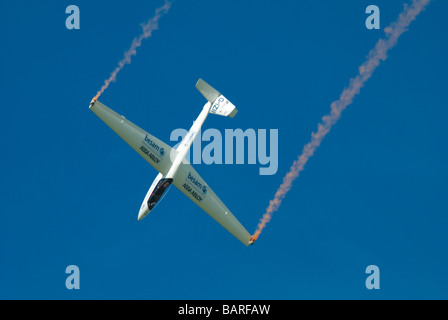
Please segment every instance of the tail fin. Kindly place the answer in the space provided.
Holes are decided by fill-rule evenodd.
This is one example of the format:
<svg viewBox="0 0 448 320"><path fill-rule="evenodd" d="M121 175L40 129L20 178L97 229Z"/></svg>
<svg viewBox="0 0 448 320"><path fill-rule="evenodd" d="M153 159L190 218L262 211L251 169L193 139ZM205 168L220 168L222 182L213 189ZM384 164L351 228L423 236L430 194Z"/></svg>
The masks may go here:
<svg viewBox="0 0 448 320"><path fill-rule="evenodd" d="M210 102L211 106L209 113L225 116L232 118L235 116L238 111L234 105L219 92L201 79L199 79L196 85L196 87L206 99Z"/></svg>

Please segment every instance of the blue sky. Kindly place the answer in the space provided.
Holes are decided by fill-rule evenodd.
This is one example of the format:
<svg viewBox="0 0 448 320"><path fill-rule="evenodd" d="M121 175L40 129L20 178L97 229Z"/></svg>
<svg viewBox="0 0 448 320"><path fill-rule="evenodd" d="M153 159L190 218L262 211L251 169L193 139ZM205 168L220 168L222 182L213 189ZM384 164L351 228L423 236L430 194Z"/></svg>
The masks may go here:
<svg viewBox="0 0 448 320"><path fill-rule="evenodd" d="M247 248L173 187L156 210L141 222L137 222L138 209L157 172L88 109L88 104L140 31L140 24L148 20L164 1L55 1L44 3L29 1L0 2L0 90L3 122L0 131L3 138L0 176L0 298L55 299L385 299L447 298L447 164L446 87L448 70L445 13L448 9L446 1L434 0L413 23L325 139L254 246ZM165 142L174 128L189 128L205 101L193 86L201 76L235 103L240 112L234 119L208 117L203 129L279 129L279 171L273 176L259 176L259 165L198 165L194 167L251 233L285 175L332 101L336 100L385 29L401 13L403 1L176 1L151 38L146 40L133 59L99 100ZM373 3L381 9L381 30L366 30L364 8ZM81 30L65 29L65 7L76 3L81 11ZM81 273L81 289L69 291L65 286L67 265L78 265ZM367 290L365 268L372 264L380 267L381 290Z"/></svg>

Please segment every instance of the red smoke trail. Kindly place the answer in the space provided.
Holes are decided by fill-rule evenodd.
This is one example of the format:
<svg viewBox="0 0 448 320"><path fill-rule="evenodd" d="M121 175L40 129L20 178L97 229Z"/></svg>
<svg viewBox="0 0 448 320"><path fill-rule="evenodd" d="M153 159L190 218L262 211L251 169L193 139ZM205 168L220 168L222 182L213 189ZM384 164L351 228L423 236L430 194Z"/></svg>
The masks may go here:
<svg viewBox="0 0 448 320"><path fill-rule="evenodd" d="M352 103L354 97L359 93L361 89L382 61L386 60L388 51L396 45L398 39L407 29L410 24L420 13L431 0L413 0L411 5L405 5L403 12L399 15L398 19L385 29L385 37L377 42L374 48L369 53L366 61L360 66L358 75L350 80L348 88L344 89L338 100L334 101L331 105L331 112L323 117L321 122L319 123L317 132L312 133L310 142L304 146L302 153L294 162L289 171L284 178L274 197L270 202L265 214L261 218L257 228L251 239L255 241L271 218L273 213L278 210L287 193L291 188L293 182L304 168L309 159L313 156L315 151L332 127L339 119L343 110Z"/></svg>
<svg viewBox="0 0 448 320"><path fill-rule="evenodd" d="M115 81L118 73L123 69L125 65L131 63L131 57L136 55L136 51L141 45L143 40L149 38L152 34L153 31L158 29L158 22L161 16L169 11L171 4L170 0L166 0L163 6L156 9L154 17L142 25L143 30L142 34L138 37L134 39L129 50L125 53L123 59L119 63L108 79L106 79L104 84L93 99L93 100L97 100L102 93L107 89L111 82Z"/></svg>

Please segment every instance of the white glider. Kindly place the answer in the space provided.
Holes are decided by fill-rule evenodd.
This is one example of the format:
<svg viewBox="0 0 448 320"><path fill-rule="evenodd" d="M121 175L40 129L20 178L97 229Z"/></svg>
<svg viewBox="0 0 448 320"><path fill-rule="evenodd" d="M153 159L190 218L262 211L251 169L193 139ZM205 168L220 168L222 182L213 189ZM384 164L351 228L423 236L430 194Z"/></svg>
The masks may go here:
<svg viewBox="0 0 448 320"><path fill-rule="evenodd" d="M143 219L159 203L170 187L172 183L182 192L243 243L247 246L254 243L254 239L195 170L187 161L183 161L192 144L209 113L225 116L233 118L237 112L235 106L227 99L203 80L199 78L196 87L208 101L204 106L202 111L177 148L174 149L160 140L146 132L134 124L95 99L91 102L89 108L148 162L159 172L146 195L138 215L138 220Z"/></svg>

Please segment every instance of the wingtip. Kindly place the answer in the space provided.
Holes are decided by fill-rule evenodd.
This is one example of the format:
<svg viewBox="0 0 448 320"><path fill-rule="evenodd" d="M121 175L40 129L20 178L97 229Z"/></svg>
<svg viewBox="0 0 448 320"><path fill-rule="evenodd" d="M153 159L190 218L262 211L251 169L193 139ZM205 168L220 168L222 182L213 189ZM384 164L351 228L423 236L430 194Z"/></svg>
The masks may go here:
<svg viewBox="0 0 448 320"><path fill-rule="evenodd" d="M89 105L89 109L92 108L93 104L94 105L97 100L98 99L93 98L95 99L92 99Z"/></svg>
<svg viewBox="0 0 448 320"><path fill-rule="evenodd" d="M249 240L249 245L253 245L257 239L257 237L253 236L251 236Z"/></svg>

